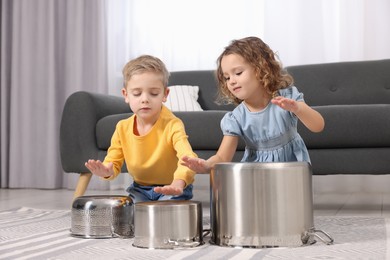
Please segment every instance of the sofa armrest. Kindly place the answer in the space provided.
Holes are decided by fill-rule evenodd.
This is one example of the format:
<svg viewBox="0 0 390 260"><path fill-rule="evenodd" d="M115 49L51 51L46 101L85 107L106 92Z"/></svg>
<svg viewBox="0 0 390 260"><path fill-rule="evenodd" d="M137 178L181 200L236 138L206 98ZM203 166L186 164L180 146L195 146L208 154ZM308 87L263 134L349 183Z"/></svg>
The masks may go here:
<svg viewBox="0 0 390 260"><path fill-rule="evenodd" d="M97 145L96 136L96 125L98 120L108 115L131 112L129 107L123 100L123 98L115 96L80 91L74 93L68 97L64 106L60 127L60 151L62 167L65 172L75 172L73 173L89 172L84 165L85 161L91 158L98 158L98 154L99 150Z"/></svg>

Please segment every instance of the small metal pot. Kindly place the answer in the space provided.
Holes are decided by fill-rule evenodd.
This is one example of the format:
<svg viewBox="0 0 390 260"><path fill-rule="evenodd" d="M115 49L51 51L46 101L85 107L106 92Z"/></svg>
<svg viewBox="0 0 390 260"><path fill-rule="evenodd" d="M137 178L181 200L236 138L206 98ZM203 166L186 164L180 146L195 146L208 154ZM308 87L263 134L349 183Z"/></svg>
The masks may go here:
<svg viewBox="0 0 390 260"><path fill-rule="evenodd" d="M303 162L288 162L284 163L226 163L216 164L210 175L211 202L210 206L211 220L211 231L212 235L210 243L221 246L258 248L269 247L292 247L311 244L315 242L315 237L327 244L333 243L333 239L323 231L315 229L313 221L312 174L310 164Z"/></svg>
<svg viewBox="0 0 390 260"><path fill-rule="evenodd" d="M82 196L75 199L72 205L71 216L71 235L76 237L89 238L105 238L120 237L129 238L134 236L134 205L132 199L127 196L97 195L99 196Z"/></svg>
<svg viewBox="0 0 390 260"><path fill-rule="evenodd" d="M141 202L135 204L135 232L133 246L141 248L158 249L164 249L187 248L195 247L203 244L203 238L202 207L201 202L193 201L180 201L171 200L167 201Z"/></svg>

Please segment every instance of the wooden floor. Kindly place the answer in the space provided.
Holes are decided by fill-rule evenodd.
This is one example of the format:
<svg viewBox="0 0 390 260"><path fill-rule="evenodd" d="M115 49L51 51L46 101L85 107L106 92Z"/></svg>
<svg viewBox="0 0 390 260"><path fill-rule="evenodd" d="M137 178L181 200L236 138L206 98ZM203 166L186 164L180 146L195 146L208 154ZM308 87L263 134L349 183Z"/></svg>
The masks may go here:
<svg viewBox="0 0 390 260"><path fill-rule="evenodd" d="M377 216L390 217L390 192L376 192L356 191L354 192L314 192L313 200L314 204L313 207L315 216L344 216L348 215L359 216ZM0 189L0 211L21 207L27 207L43 209L70 209L73 197L73 190L68 190L64 189L56 190L22 189ZM206 187L205 189L195 189L194 194L194 200L202 201L203 207L209 210L209 191ZM101 194L112 195L126 195L123 191L119 190L113 191L95 191L91 190L84 195L97 195Z"/></svg>

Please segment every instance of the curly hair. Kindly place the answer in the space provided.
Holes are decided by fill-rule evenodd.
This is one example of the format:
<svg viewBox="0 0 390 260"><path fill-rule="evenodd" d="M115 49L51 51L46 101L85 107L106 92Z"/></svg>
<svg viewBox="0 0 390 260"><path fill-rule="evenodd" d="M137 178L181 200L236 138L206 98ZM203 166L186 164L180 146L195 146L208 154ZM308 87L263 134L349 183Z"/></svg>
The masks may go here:
<svg viewBox="0 0 390 260"><path fill-rule="evenodd" d="M128 62L124 67L122 72L124 80L124 88L126 88L128 82L131 78L134 75L147 72L151 72L155 73L160 74L163 85L167 87L170 74L167 69L165 65L159 58L149 55L142 55Z"/></svg>
<svg viewBox="0 0 390 260"><path fill-rule="evenodd" d="M217 60L217 66L216 75L218 82L218 90L217 103L222 104L229 104L233 103L237 105L243 101L234 96L229 90L227 86L227 82L223 74L221 66L221 62L224 56L232 54L236 54L242 56L255 70L256 76L260 83L265 88L267 92L273 96L280 89L285 88L293 84L293 77L284 70L278 56L271 50L269 46L260 39L256 37L248 37L241 39L232 41L230 45L227 46Z"/></svg>

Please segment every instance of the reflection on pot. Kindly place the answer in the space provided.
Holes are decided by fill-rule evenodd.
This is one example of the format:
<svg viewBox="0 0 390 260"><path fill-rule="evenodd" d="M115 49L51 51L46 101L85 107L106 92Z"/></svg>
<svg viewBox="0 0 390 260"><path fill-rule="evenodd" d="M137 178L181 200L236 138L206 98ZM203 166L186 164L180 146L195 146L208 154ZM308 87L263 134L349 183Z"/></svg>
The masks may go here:
<svg viewBox="0 0 390 260"><path fill-rule="evenodd" d="M107 238L118 237L129 238L134 236L134 205L132 199L126 196L114 196L99 195L95 196L82 196L75 199L72 205L71 216L71 235L76 237L89 238Z"/></svg>

